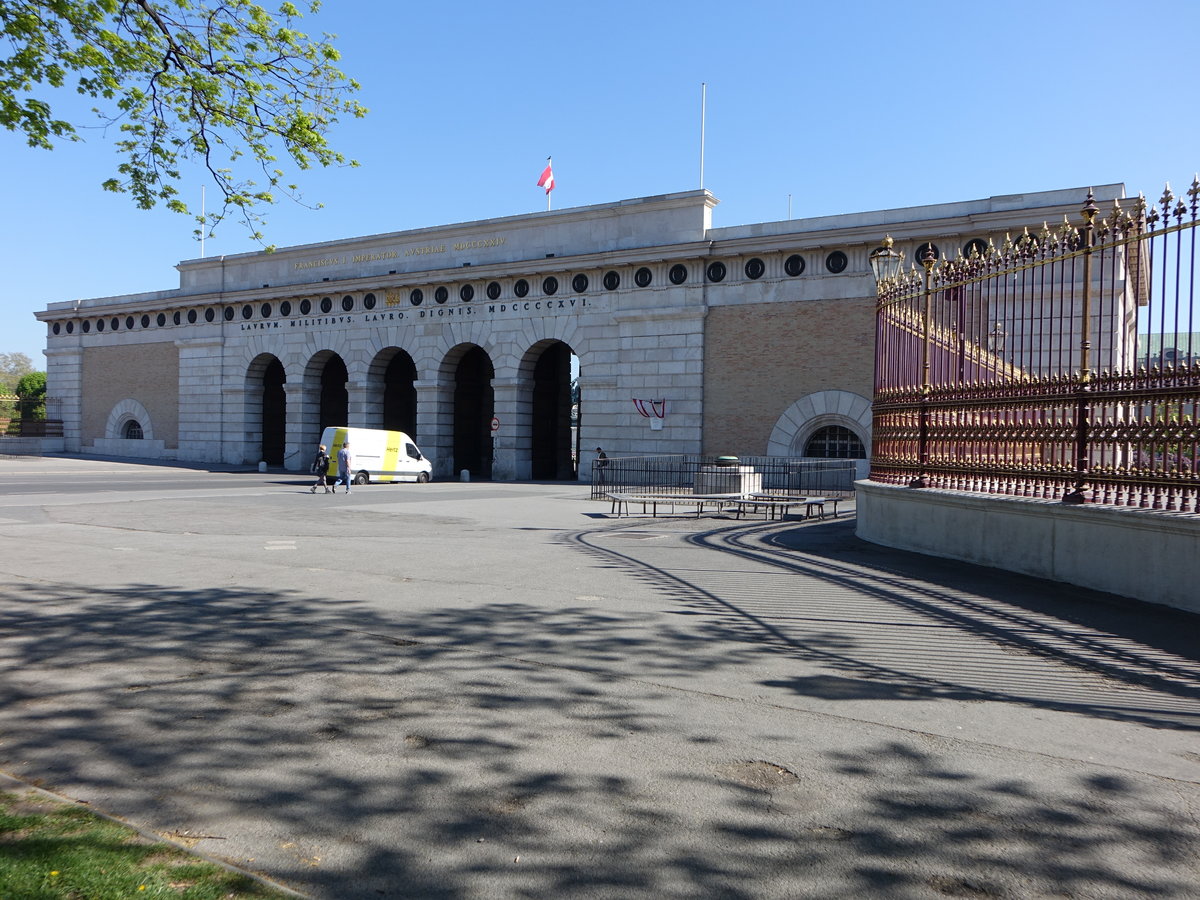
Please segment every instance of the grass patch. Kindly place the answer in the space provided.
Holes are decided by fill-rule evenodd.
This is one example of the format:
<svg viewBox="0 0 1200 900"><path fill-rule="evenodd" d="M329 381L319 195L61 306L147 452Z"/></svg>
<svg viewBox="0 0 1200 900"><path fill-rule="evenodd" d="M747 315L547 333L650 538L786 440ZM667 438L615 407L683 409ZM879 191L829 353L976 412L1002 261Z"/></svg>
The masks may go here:
<svg viewBox="0 0 1200 900"><path fill-rule="evenodd" d="M186 898L190 900L225 900L229 898L280 898L286 896L253 880L193 856L169 844L149 841L133 830L94 815L85 808L57 802L32 792L23 795L0 791L0 896L25 900L127 900L131 898Z"/></svg>

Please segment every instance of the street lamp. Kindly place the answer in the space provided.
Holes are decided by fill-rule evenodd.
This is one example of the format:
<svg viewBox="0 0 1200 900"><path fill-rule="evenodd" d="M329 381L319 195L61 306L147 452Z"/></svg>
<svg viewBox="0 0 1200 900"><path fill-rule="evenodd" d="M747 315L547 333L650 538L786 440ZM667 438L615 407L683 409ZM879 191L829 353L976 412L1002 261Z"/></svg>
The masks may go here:
<svg viewBox="0 0 1200 900"><path fill-rule="evenodd" d="M889 234L885 238L881 246L870 253L869 260L877 287L885 281L897 278L900 274L905 254L893 248L893 240Z"/></svg>

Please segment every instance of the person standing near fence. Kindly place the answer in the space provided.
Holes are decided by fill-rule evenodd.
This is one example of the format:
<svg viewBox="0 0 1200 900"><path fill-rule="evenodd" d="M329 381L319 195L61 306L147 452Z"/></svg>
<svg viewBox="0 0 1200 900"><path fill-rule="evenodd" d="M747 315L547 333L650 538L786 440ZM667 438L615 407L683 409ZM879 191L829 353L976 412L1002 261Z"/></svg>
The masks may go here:
<svg viewBox="0 0 1200 900"><path fill-rule="evenodd" d="M598 484L604 484L604 470L608 464L608 457L600 446L596 448L597 456L595 466L597 481Z"/></svg>

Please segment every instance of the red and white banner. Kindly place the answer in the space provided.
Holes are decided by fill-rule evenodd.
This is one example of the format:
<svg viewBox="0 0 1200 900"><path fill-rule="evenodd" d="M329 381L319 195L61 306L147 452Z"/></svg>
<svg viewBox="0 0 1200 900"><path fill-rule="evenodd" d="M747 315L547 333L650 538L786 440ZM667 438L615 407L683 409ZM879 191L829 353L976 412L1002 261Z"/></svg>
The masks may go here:
<svg viewBox="0 0 1200 900"><path fill-rule="evenodd" d="M544 188L547 195L554 189L555 183L552 169L551 158L548 157L547 164L542 173L536 185Z"/></svg>
<svg viewBox="0 0 1200 900"><path fill-rule="evenodd" d="M631 398L637 412L642 416L648 418L654 417L660 419L664 418L666 414L666 399L658 400Z"/></svg>

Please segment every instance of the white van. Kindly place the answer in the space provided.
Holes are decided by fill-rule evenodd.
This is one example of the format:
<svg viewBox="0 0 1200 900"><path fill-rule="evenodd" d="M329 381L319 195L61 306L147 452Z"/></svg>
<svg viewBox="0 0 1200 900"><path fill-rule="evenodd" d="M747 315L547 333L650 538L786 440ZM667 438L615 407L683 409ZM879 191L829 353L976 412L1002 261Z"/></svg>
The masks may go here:
<svg viewBox="0 0 1200 900"><path fill-rule="evenodd" d="M372 482L398 482L403 481L425 483L430 481L432 464L419 450L411 438L403 432L347 427L330 426L323 431L320 442L326 446L330 459L328 474L331 481L338 475L337 454L349 439L354 483L360 485Z"/></svg>

